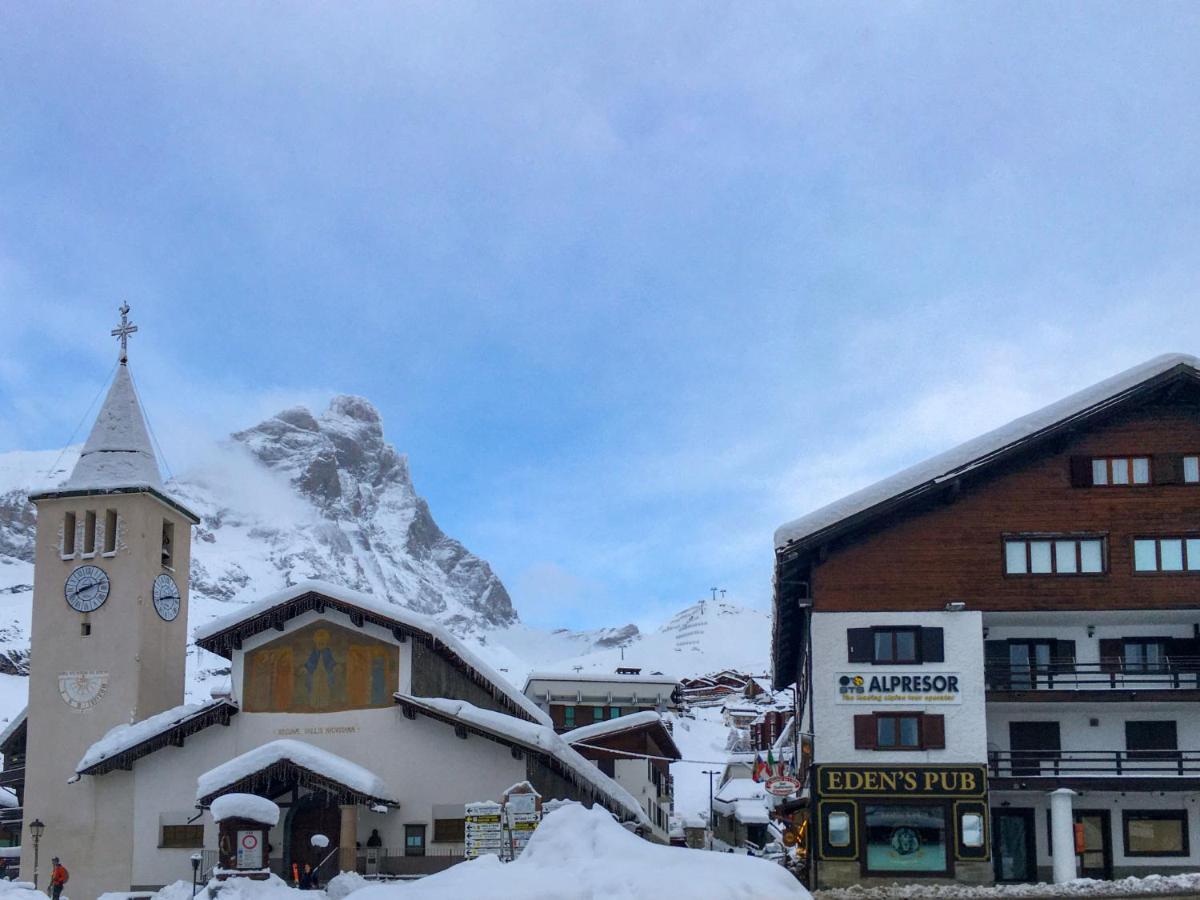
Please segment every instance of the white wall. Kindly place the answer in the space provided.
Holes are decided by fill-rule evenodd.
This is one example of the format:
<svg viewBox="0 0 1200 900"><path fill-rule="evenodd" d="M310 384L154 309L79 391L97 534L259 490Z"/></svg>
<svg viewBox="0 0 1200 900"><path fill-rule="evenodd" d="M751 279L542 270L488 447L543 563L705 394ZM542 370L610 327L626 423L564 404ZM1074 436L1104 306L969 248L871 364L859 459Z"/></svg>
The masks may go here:
<svg viewBox="0 0 1200 900"><path fill-rule="evenodd" d="M987 713L988 746L990 750L1010 751L1009 723L1016 721L1055 721L1059 723L1061 748L1065 756L1072 750L1126 750L1125 721L1176 721L1178 748L1185 751L1200 748L1200 716L1195 712L1194 702L1173 704L1165 703L1044 703L990 704ZM1143 764L1158 767L1171 764L1162 760ZM1130 767L1136 767L1139 763L1131 762ZM1098 723L1094 726L1089 723L1094 719Z"/></svg>
<svg viewBox="0 0 1200 900"><path fill-rule="evenodd" d="M986 746L982 622L979 611L955 612L814 612L812 619L813 673L812 699L814 718L814 759L817 763L904 764L980 763L986 761ZM838 677L853 670L869 675L957 673L963 702L959 704L854 704L839 702ZM922 626L943 628L945 662L909 666L880 666L848 662L847 629L874 626ZM902 712L912 710L945 716L946 749L923 751L893 751L855 750L852 716L879 711Z"/></svg>

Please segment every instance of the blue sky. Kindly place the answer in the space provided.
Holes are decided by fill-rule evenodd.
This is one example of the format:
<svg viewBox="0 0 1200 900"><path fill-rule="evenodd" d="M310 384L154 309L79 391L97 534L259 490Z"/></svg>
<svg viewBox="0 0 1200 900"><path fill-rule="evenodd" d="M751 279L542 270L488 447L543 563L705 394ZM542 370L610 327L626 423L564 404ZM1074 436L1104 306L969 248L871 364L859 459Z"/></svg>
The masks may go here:
<svg viewBox="0 0 1200 900"><path fill-rule="evenodd" d="M172 468L185 470L196 447L297 401L322 406L335 391L370 397L442 526L493 563L529 622L581 626L656 619L719 586L747 605L770 600L771 533L778 524L917 459L1161 351L1200 351L1200 53L1200 9L1191 4L1067 4L459 3L9 4L0 15L0 385L0 450L61 447L112 365L114 308L127 299L141 328L130 357Z"/></svg>

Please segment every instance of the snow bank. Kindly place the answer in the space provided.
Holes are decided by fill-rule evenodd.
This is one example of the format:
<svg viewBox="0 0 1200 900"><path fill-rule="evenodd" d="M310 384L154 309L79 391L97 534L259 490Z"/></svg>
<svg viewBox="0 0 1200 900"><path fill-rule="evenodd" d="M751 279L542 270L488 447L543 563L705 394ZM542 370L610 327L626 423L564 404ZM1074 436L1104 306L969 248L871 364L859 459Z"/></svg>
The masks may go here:
<svg viewBox="0 0 1200 900"><path fill-rule="evenodd" d="M369 882L356 872L342 872L329 881L325 888L325 892L329 900L341 900L356 891L368 886Z"/></svg>
<svg viewBox="0 0 1200 900"><path fill-rule="evenodd" d="M250 750L200 775L197 780L197 801L207 797L265 768L285 760L373 798L392 801L389 789L383 779L369 770L340 756L301 741L290 739L279 739Z"/></svg>
<svg viewBox="0 0 1200 900"><path fill-rule="evenodd" d="M210 885L220 885L219 900L319 900L323 894L298 890L290 887L276 875L271 875L264 880L235 877L222 882L212 881ZM192 900L192 887L189 882L179 881L165 887L153 895L153 900ZM203 887L196 896L200 898L208 897ZM6 896L0 893L0 900L10 900ZM45 895L38 894L39 900L45 900ZM26 898L14 898L14 900L26 900Z"/></svg>
<svg viewBox="0 0 1200 900"><path fill-rule="evenodd" d="M34 890L31 882L10 882L0 881L0 900L46 900L47 894ZM69 900L65 895L61 900Z"/></svg>
<svg viewBox="0 0 1200 900"><path fill-rule="evenodd" d="M274 827L279 821L280 809L273 801L252 794L240 793L231 793L216 798L211 805L211 813L214 821L220 822L226 819L239 818L247 819Z"/></svg>
<svg viewBox="0 0 1200 900"><path fill-rule="evenodd" d="M737 854L722 854L652 844L628 832L603 811L570 804L548 814L517 861L505 865L492 855L465 863L407 885L378 885L354 893L351 900L420 900L476 896L499 900L659 900L663 897L703 900L759 900L766 897L803 899L812 896L779 865Z"/></svg>
<svg viewBox="0 0 1200 900"><path fill-rule="evenodd" d="M1152 875L1126 878L1115 881L1105 881L1083 878L1057 885L1047 883L1002 885L991 887L974 887L963 885L892 885L867 888L859 886L818 891L816 897L820 900L944 900L1002 898L1100 897L1176 895L1200 892L1200 872L1173 876Z"/></svg>

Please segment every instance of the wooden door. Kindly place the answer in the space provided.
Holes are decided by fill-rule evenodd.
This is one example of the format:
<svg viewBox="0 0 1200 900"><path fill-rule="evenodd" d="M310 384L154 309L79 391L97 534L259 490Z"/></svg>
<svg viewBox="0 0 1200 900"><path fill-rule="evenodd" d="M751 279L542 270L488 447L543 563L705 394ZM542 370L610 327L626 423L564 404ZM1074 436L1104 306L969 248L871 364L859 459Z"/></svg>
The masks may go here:
<svg viewBox="0 0 1200 900"><path fill-rule="evenodd" d="M298 807L291 817L288 866L288 878L291 878L291 865L296 865L301 872L305 863L310 863L315 869L322 860L338 847L340 835L340 810L336 804L324 805L313 803ZM312 846L312 836L320 834L328 838L328 846L323 848ZM336 872L336 859L320 871L326 877L331 870Z"/></svg>

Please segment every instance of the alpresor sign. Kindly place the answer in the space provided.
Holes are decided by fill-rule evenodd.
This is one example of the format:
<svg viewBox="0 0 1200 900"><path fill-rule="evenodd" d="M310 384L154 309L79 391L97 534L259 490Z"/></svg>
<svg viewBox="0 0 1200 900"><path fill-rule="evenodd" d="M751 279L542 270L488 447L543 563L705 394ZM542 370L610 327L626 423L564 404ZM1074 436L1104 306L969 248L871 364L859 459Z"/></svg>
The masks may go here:
<svg viewBox="0 0 1200 900"><path fill-rule="evenodd" d="M838 698L840 702L882 704L893 703L916 704L958 704L962 702L959 673L906 671L866 672L838 672L837 679Z"/></svg>

